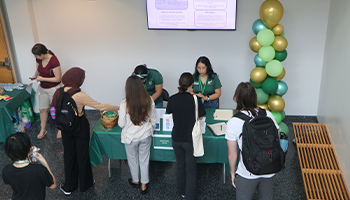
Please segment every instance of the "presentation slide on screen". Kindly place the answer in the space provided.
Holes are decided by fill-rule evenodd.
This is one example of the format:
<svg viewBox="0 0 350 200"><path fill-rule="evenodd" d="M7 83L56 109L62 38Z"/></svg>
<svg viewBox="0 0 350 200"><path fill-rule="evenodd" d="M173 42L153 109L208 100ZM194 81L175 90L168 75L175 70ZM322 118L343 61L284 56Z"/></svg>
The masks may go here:
<svg viewBox="0 0 350 200"><path fill-rule="evenodd" d="M236 0L147 0L148 29L219 29L236 30Z"/></svg>

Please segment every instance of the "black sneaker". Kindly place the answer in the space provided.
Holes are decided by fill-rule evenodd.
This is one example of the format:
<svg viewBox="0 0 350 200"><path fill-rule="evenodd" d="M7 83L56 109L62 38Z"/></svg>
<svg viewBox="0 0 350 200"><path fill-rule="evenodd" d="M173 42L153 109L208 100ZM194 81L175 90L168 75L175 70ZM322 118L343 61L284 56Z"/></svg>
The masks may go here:
<svg viewBox="0 0 350 200"><path fill-rule="evenodd" d="M63 185L64 186L61 182L60 186L60 190L67 196L71 195L71 192L68 192L63 189Z"/></svg>

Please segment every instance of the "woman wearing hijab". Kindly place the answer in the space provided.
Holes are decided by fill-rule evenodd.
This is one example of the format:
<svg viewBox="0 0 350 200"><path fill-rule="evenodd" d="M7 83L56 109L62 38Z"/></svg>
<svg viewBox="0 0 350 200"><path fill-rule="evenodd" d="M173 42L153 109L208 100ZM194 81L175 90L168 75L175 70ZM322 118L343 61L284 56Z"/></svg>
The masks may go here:
<svg viewBox="0 0 350 200"><path fill-rule="evenodd" d="M89 154L90 130L90 126L85 114L84 106L86 105L98 110L109 111L118 111L119 107L114 105L100 103L94 100L84 92L81 91L74 94L72 97L76 104L78 110L80 123L80 131L76 132L69 132L69 133L62 131L62 140L64 151L65 183L60 185L60 188L65 195L70 195L72 191L77 190L79 181L80 191L83 192L90 188L94 183L90 161ZM62 82L64 86L64 91L70 94L78 90L79 90L85 79L85 71L77 67L73 67L66 72L62 77ZM53 97L52 106L56 108L57 101L61 91L57 89Z"/></svg>

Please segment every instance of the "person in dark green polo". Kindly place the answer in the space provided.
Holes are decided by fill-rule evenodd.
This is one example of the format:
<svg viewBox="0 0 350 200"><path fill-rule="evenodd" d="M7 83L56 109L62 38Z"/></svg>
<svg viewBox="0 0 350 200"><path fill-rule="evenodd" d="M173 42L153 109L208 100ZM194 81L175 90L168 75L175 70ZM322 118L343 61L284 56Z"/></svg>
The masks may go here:
<svg viewBox="0 0 350 200"><path fill-rule="evenodd" d="M193 91L190 93L195 94L199 97L201 97L205 108L217 108L219 107L218 102L218 100L221 95L221 88L222 86L217 74L213 71L212 66L209 59L204 56L200 56L202 57L199 57L196 63L195 71L193 75L194 79Z"/></svg>
<svg viewBox="0 0 350 200"><path fill-rule="evenodd" d="M163 100L162 96L163 84L163 78L160 72L154 69L148 69L146 65L144 64L142 65L138 65L134 70L133 76L134 75L135 75L139 77L143 82L148 94L152 97L155 103L155 107L163 107Z"/></svg>

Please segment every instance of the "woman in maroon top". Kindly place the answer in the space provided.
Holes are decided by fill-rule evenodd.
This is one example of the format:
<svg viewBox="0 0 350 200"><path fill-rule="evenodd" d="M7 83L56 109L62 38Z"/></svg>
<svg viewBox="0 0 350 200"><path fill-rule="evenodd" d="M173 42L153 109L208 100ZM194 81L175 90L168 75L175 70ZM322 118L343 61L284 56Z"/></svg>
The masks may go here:
<svg viewBox="0 0 350 200"><path fill-rule="evenodd" d="M36 59L37 65L37 69L34 76L31 78L40 81L40 85L38 89L39 99L39 105L41 125L41 129L37 137L38 139L42 139L45 135L47 133L46 126L47 121L48 117L48 110L52 101L53 96L61 81L61 69L60 64L57 58L52 51L48 50L43 44L37 43L32 49L32 53ZM59 130L57 134L57 138L61 138L61 131Z"/></svg>

